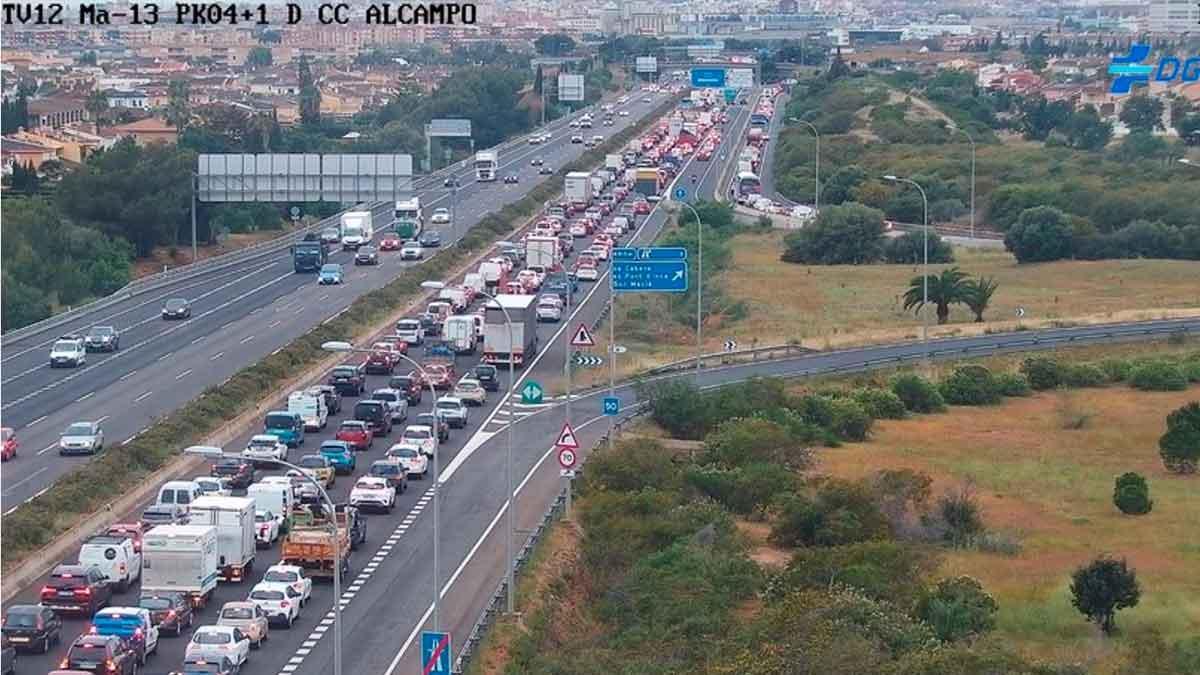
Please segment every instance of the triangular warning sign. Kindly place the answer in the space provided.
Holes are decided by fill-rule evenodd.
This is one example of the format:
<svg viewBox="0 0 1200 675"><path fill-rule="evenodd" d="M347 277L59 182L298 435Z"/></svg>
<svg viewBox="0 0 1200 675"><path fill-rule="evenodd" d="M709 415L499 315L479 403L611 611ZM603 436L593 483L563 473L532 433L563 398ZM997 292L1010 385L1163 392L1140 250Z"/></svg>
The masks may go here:
<svg viewBox="0 0 1200 675"><path fill-rule="evenodd" d="M573 429L568 423L564 423L563 427L557 440L555 445L560 448L578 449L580 447Z"/></svg>
<svg viewBox="0 0 1200 675"><path fill-rule="evenodd" d="M595 346L595 341L591 333L585 325L580 323L575 334L571 341L571 346L582 347L590 347Z"/></svg>

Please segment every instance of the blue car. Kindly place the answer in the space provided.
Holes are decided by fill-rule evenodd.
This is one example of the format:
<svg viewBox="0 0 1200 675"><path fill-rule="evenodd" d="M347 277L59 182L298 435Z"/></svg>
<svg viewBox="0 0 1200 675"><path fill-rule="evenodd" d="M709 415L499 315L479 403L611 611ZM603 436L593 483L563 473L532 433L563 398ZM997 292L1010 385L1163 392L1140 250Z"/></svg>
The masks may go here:
<svg viewBox="0 0 1200 675"><path fill-rule="evenodd" d="M264 424L264 434L278 436L281 442L285 443L290 448L299 447L304 441L304 422L299 413L283 411L275 411L267 413Z"/></svg>
<svg viewBox="0 0 1200 675"><path fill-rule="evenodd" d="M322 266L319 272L318 279L318 283L322 285L331 284L343 284L343 269L341 264L330 263Z"/></svg>
<svg viewBox="0 0 1200 675"><path fill-rule="evenodd" d="M352 447L347 442L330 440L322 443L319 450L321 455L329 460L337 474L352 474L356 467L356 458Z"/></svg>

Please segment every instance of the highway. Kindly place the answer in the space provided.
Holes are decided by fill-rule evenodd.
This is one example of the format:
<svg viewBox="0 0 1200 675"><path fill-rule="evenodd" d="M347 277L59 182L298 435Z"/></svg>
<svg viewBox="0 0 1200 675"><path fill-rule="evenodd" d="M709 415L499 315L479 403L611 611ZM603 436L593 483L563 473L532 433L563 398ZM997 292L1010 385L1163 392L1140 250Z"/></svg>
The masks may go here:
<svg viewBox="0 0 1200 675"><path fill-rule="evenodd" d="M5 426L15 428L22 454L0 477L0 509L5 513L43 490L86 457L59 458L55 445L64 427L78 420L101 420L107 446L120 443L140 432L151 422L283 346L341 310L363 293L386 284L410 264L383 253L379 267L353 267L351 253L337 252L331 259L347 266L346 284L318 287L315 274L295 274L286 251L179 282L84 315L66 325L4 341L0 403ZM427 226L433 207L450 207L450 191L442 186L443 174L417 180L416 187L425 209L427 229L440 229L445 246L453 243L486 214L519 199L543 179L529 161L538 156L554 171L584 153L583 145L570 143L566 118L549 124L550 142L530 146L525 136L501 146L499 176L518 174L519 184L475 182L472 166L454 171L461 184L454 197L455 222L450 226ZM61 334L85 331L93 324L114 324L121 332L120 352L89 354L85 367L57 369L48 368L49 345ZM660 105L667 95L657 93L647 103L640 94L623 107L631 114L614 117L614 127L598 126L589 132L610 137ZM159 317L163 301L180 296L192 301L193 316L190 320L166 322ZM374 207L376 223L391 223L391 204Z"/></svg>

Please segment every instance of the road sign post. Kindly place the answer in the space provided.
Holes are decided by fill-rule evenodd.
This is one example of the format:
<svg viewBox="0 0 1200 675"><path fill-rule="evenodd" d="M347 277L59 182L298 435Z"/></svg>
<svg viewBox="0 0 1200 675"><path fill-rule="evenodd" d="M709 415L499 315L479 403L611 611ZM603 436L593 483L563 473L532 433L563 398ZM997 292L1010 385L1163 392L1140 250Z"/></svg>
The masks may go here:
<svg viewBox="0 0 1200 675"><path fill-rule="evenodd" d="M565 482L565 512L564 517L569 518L571 513L572 499L572 486L571 481L574 477L574 468L578 458L578 452L579 446L577 438L573 429L568 421L564 423L563 427L555 444L558 450L558 460L562 469L561 475Z"/></svg>
<svg viewBox="0 0 1200 675"><path fill-rule="evenodd" d="M422 675L451 675L451 637L449 632L423 631L421 637Z"/></svg>

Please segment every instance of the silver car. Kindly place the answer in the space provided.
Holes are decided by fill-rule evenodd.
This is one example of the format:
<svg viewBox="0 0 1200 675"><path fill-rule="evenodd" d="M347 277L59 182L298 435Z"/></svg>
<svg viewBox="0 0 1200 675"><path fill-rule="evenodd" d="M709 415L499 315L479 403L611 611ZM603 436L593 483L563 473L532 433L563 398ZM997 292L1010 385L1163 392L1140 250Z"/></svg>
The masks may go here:
<svg viewBox="0 0 1200 675"><path fill-rule="evenodd" d="M393 422L402 422L407 421L408 415L408 402L407 397L404 393L397 389L389 388L382 388L374 391L371 395L370 399L383 402L389 410Z"/></svg>
<svg viewBox="0 0 1200 675"><path fill-rule="evenodd" d="M104 435L99 423L83 421L71 424L63 433L59 442L59 455L82 454L95 454L103 450Z"/></svg>

